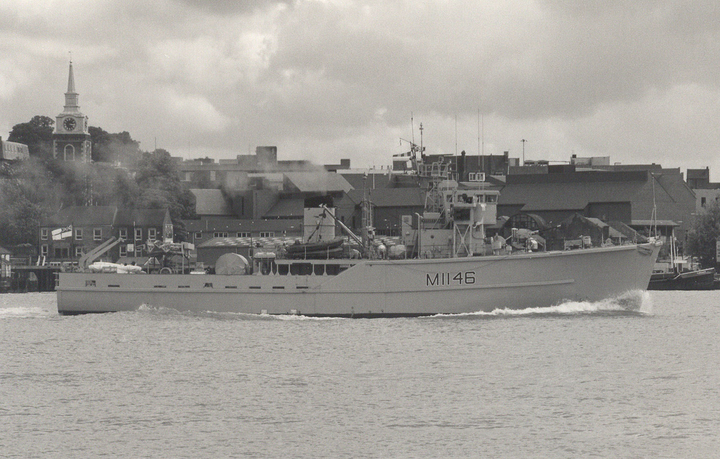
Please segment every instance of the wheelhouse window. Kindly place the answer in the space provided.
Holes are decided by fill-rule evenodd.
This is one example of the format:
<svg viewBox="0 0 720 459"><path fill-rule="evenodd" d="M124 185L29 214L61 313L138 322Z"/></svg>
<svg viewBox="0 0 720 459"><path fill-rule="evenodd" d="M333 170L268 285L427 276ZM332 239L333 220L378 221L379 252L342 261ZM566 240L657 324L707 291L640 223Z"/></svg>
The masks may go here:
<svg viewBox="0 0 720 459"><path fill-rule="evenodd" d="M228 232L214 232L213 235L213 237L228 237Z"/></svg>
<svg viewBox="0 0 720 459"><path fill-rule="evenodd" d="M275 235L275 233L273 232L260 232L260 237L274 237Z"/></svg>
<svg viewBox="0 0 720 459"><path fill-rule="evenodd" d="M251 237L251 233L249 232L237 232L237 236L235 237L243 237L247 238Z"/></svg>
<svg viewBox="0 0 720 459"><path fill-rule="evenodd" d="M199 231L194 233L194 238L197 239L201 239L202 237L202 232Z"/></svg>

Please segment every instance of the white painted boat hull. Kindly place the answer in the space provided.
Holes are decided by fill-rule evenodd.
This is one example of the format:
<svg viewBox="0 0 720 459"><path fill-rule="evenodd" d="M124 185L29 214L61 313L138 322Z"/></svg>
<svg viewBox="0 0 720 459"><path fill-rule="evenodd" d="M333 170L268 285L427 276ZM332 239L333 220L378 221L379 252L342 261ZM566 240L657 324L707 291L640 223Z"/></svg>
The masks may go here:
<svg viewBox="0 0 720 459"><path fill-rule="evenodd" d="M571 251L443 259L397 260L354 260L355 265L337 275L185 275L86 273L61 273L57 290L58 310L61 314L131 311L145 305L182 311L260 314L299 314L312 316L363 317L392 317L468 313L501 309L520 309L552 306L567 301L597 301L618 296L629 291L647 289L659 247L653 244L643 244Z"/></svg>

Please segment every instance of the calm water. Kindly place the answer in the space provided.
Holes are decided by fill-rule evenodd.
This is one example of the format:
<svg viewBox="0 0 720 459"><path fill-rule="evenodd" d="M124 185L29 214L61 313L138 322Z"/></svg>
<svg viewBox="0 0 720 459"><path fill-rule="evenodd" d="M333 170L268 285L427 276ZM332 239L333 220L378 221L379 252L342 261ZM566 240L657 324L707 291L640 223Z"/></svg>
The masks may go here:
<svg viewBox="0 0 720 459"><path fill-rule="evenodd" d="M524 312L410 319L349 320L345 319L262 318L222 314L193 315L147 309L132 313L58 317L53 294L0 294L0 457L191 457L403 457L603 457L720 458L720 292L656 292L635 296L621 303L581 303Z"/></svg>

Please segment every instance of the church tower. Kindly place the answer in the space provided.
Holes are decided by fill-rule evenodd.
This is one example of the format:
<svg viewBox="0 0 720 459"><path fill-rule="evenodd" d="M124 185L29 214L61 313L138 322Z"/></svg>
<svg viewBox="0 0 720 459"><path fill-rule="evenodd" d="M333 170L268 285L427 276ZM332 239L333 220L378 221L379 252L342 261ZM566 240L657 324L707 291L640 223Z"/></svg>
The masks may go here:
<svg viewBox="0 0 720 459"><path fill-rule="evenodd" d="M72 62L70 60L67 92L65 94L65 104L63 112L57 115L55 129L53 133L53 153L55 158L60 160L82 162L86 163L91 161L91 138L88 129L88 117L79 111L78 98L78 93L75 92L75 86Z"/></svg>

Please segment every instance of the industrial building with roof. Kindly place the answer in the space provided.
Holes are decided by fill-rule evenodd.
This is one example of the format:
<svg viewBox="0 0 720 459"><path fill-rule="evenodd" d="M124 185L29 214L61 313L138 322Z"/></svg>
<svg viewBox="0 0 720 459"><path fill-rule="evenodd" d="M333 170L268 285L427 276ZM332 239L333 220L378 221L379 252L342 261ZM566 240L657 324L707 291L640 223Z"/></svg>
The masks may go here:
<svg viewBox="0 0 720 459"><path fill-rule="evenodd" d="M695 205L695 195L685 181L679 169L665 169L659 166L651 165L626 168L577 171L564 169L557 173L533 174L512 174L508 176L498 202L498 214L510 216L520 212L538 214L551 224L556 224L575 213L605 221L619 221L642 233L647 233L654 224L666 236L676 227L676 236L681 240L690 227Z"/></svg>

